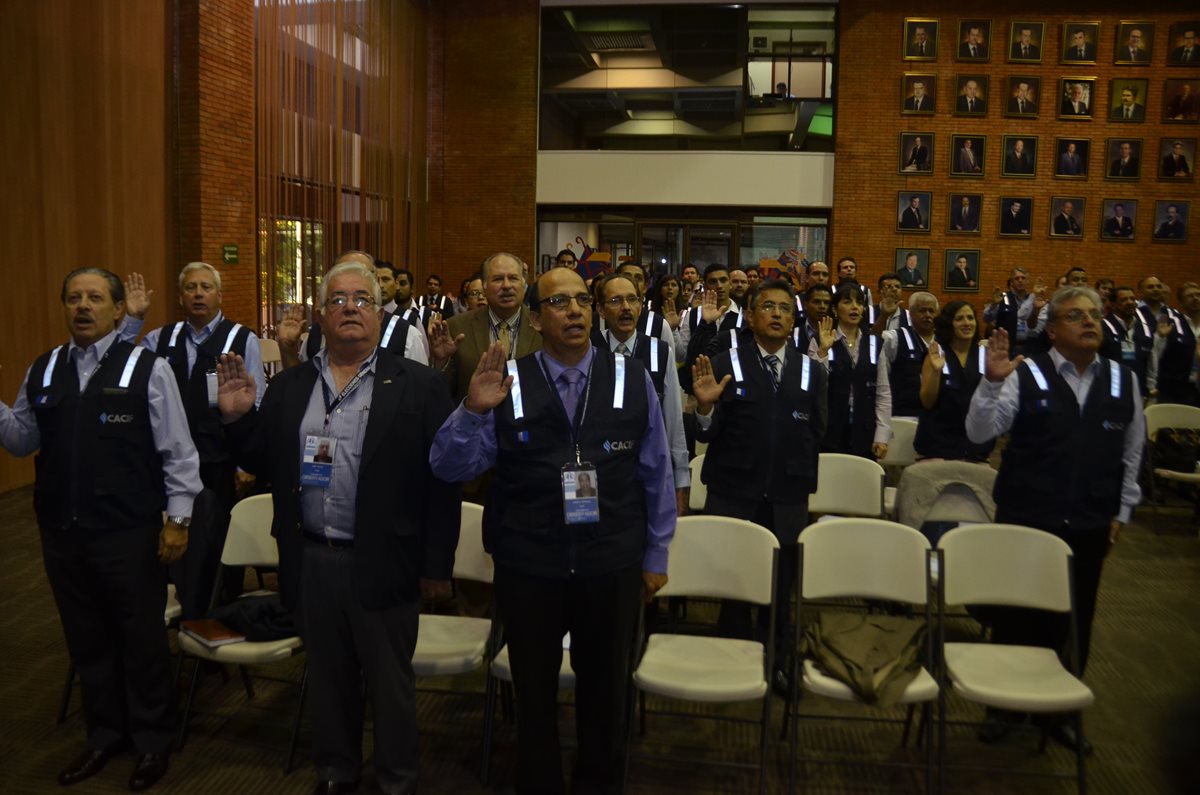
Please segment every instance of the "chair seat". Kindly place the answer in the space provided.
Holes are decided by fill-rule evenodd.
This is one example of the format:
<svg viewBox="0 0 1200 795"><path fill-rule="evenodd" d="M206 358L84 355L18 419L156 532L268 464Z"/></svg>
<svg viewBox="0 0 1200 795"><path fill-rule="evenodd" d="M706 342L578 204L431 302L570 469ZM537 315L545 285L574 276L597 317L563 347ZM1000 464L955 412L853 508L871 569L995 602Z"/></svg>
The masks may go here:
<svg viewBox="0 0 1200 795"><path fill-rule="evenodd" d="M735 639L666 634L650 635L645 653L634 674L634 682L642 690L674 698L700 702L721 703L761 699L768 688L764 672L764 647L762 643Z"/></svg>
<svg viewBox="0 0 1200 795"><path fill-rule="evenodd" d="M1092 704L1095 700L1092 691L1063 667L1057 655L1050 648L974 643L946 643L945 648L945 663L955 689L974 702L1003 709L1026 712L1061 712L1079 710Z"/></svg>
<svg viewBox="0 0 1200 795"><path fill-rule="evenodd" d="M490 619L436 615L421 615L419 622L419 632L412 662L415 674L422 677L458 675L478 669L482 665L491 625Z"/></svg>
<svg viewBox="0 0 1200 795"><path fill-rule="evenodd" d="M861 703L862 700L855 691L843 682L824 673L813 659L805 659L803 665L802 684L805 690L826 697L837 700ZM938 684L923 666L915 678L908 685L898 703L906 704L925 702L936 698L938 693Z"/></svg>
<svg viewBox="0 0 1200 795"><path fill-rule="evenodd" d="M1178 482L1200 484L1200 472L1193 473L1189 473L1160 468L1154 468L1154 474L1159 477Z"/></svg>
<svg viewBox="0 0 1200 795"><path fill-rule="evenodd" d="M257 642L243 641L210 648L183 632L179 632L178 638L181 649L190 655L224 664L258 664L272 662L289 658L302 650L303 645L299 635L275 641Z"/></svg>
<svg viewBox="0 0 1200 795"><path fill-rule="evenodd" d="M885 487L883 497L884 511L884 515L889 517L894 516L895 510L897 491L897 487Z"/></svg>
<svg viewBox="0 0 1200 795"><path fill-rule="evenodd" d="M181 616L182 612L182 608L177 598L176 587L173 583L167 585L167 596L166 607L164 613L164 622L168 627L173 625Z"/></svg>
<svg viewBox="0 0 1200 795"><path fill-rule="evenodd" d="M512 683L511 665L506 645L501 648L493 660L491 668L491 675L502 681ZM560 668L558 684L559 689L575 689L575 674L570 663L570 651L564 650L562 661Z"/></svg>

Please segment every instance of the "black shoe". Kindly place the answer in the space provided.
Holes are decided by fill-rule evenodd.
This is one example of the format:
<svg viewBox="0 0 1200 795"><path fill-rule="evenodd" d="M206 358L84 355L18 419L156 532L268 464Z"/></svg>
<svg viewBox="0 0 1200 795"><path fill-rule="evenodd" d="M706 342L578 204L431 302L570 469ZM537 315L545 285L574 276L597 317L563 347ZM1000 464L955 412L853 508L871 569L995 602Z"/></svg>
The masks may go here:
<svg viewBox="0 0 1200 795"><path fill-rule="evenodd" d="M1086 737L1081 737L1077 734L1075 726L1071 723L1065 722L1059 722L1049 727L1047 731L1049 736L1057 742L1070 750L1077 751L1081 746L1084 756L1091 756L1093 752L1093 747Z"/></svg>
<svg viewBox="0 0 1200 795"><path fill-rule="evenodd" d="M344 781L324 780L318 782L313 792L314 795L339 795L342 793L352 793L358 790L360 783L359 781Z"/></svg>
<svg viewBox="0 0 1200 795"><path fill-rule="evenodd" d="M775 694L782 699L786 700L790 698L792 694L792 684L790 676L786 670L782 668L775 668L772 675L771 686Z"/></svg>
<svg viewBox="0 0 1200 795"><path fill-rule="evenodd" d="M101 771L110 759L127 749L128 743L122 740L114 743L101 750L88 749L81 754L59 773L57 780L60 785L67 786L83 781Z"/></svg>
<svg viewBox="0 0 1200 795"><path fill-rule="evenodd" d="M134 769L129 780L129 788L134 791L140 791L150 788L166 774L168 768L169 752L164 752L155 753L139 754Z"/></svg>

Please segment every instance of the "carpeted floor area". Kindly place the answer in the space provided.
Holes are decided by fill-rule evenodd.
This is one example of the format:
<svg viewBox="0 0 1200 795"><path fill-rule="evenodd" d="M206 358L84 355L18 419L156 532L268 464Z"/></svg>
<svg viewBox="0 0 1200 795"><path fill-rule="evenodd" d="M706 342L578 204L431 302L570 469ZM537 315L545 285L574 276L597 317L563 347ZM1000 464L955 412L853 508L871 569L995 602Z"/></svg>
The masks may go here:
<svg viewBox="0 0 1200 795"><path fill-rule="evenodd" d="M1161 536L1149 532L1149 510L1142 509L1106 563L1087 682L1097 693L1097 703L1085 713L1085 727L1097 750L1088 767L1090 791L1123 795L1200 791L1200 755L1196 748L1195 708L1200 701L1200 543L1190 509L1172 510L1160 524ZM3 675L0 679L0 792L33 793L57 791L56 772L82 748L83 723L76 691L66 723L55 725L68 661L51 593L45 579L29 488L0 495L0 521L5 529L4 566L0 573L0 635L3 639ZM204 676L197 703L207 713L195 719L186 749L172 757L171 770L155 791L175 793L305 793L315 781L302 734L298 768L285 777L282 768L299 689L274 682L262 683L248 702L239 677ZM634 740L629 792L746 793L757 791L754 772L726 770L667 757L752 761L758 735L755 725L714 725L698 716L716 711L753 718L753 705L723 710L681 706L687 717L651 717L646 737ZM900 727L804 720L800 732L802 747L813 756L847 755L848 765L808 764L798 768L798 790L805 793L899 793L925 790L921 771L874 769L860 763L869 754L891 761L921 762L919 749L899 749ZM483 720L482 675L425 683L432 687L466 687L477 692L457 695L421 693L418 706L422 734L421 791L428 793L485 792L478 779ZM1052 744L1046 754L1037 754L1037 734L1012 735L992 747L978 743L970 726L950 727L948 760L1016 769L1073 771L1073 755ZM1053 793L1074 791L1073 781L951 771L945 791L956 793ZM783 702L773 702L767 790L787 791L788 745L778 739ZM133 759L116 759L99 775L70 789L80 793L125 793ZM514 733L510 724L497 725L491 787L511 787ZM1179 743L1193 751L1183 762L1188 789L1174 790L1164 771L1163 748ZM977 721L983 711L951 697L951 718ZM844 711L812 698L804 699L802 710L834 718ZM573 712L563 707L563 736L571 737ZM300 663L292 662L276 673L298 678ZM1191 707L1191 719L1171 727L1172 717ZM964 619L953 626L958 634L978 631Z"/></svg>

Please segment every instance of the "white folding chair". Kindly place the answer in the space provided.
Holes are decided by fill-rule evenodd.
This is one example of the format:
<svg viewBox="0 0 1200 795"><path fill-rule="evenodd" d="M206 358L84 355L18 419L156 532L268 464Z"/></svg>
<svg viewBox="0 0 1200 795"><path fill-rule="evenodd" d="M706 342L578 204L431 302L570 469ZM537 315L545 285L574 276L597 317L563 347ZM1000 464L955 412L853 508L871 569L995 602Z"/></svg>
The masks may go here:
<svg viewBox="0 0 1200 795"><path fill-rule="evenodd" d="M1075 775L1080 793L1087 791L1080 711L1094 702L1094 694L1078 677L1077 631L1072 593L1071 549L1064 541L1051 534L1018 525L984 524L953 529L940 538L938 546L941 574L939 586L939 645L943 676L939 701L940 780L944 786L946 765L946 717L945 692L949 684L963 698L989 707L1031 713L1073 713L1078 742ZM1068 670L1056 652L1049 648L985 643L945 643L945 604L992 605L1037 609L1069 614ZM992 772L1009 772L1009 768L983 768ZM1041 742L1044 749L1047 736L1043 733ZM1064 778L1070 774L1046 773Z"/></svg>
<svg viewBox="0 0 1200 795"><path fill-rule="evenodd" d="M841 518L810 525L800 533L799 612L806 599L881 599L924 607L925 617L924 662L915 678L908 684L898 702L908 707L901 744L906 745L915 703L929 704L938 696L938 686L933 674L933 647L929 571L930 545L925 536L913 529L890 521L859 518ZM845 683L825 673L810 656L799 662L802 672L799 682L805 691L838 701L864 703L862 698ZM934 761L930 721L923 719L926 790L933 791ZM789 786L795 774L799 729L792 730L790 751ZM883 766L922 767L908 763L873 760L866 763ZM879 721L874 717L839 716L849 720ZM786 708L790 713L792 706L790 699Z"/></svg>
<svg viewBox="0 0 1200 795"><path fill-rule="evenodd" d="M268 379L277 373L281 365L281 354L279 346L276 340L264 337L259 340L262 361L264 373Z"/></svg>
<svg viewBox="0 0 1200 795"><path fill-rule="evenodd" d="M650 635L632 676L636 690L673 699L707 703L728 703L762 700L762 709L759 721L712 716L711 719L759 724L759 756L757 764L700 760L706 763L759 770L759 792L765 791L766 742L770 711L769 679L774 657L774 628L776 611L773 597L780 545L771 531L750 522L719 516L697 516L679 518L669 552L668 581L658 596L688 596L742 600L770 608L767 645L754 641L715 637L658 633Z"/></svg>
<svg viewBox="0 0 1200 795"><path fill-rule="evenodd" d="M696 512L702 512L705 507L707 489L702 479L702 470L706 454L702 453L693 458L689 464L689 468L691 475L691 483L689 501L689 511Z"/></svg>
<svg viewBox="0 0 1200 795"><path fill-rule="evenodd" d="M1179 404L1155 404L1144 409L1147 438L1146 458L1149 471L1150 501L1152 509L1152 530L1158 533L1158 508L1159 500L1156 481L1160 479L1189 484L1200 490L1200 470L1193 472L1183 472L1162 468L1155 465L1154 443L1159 431L1166 428L1179 428L1200 429L1200 408Z"/></svg>
<svg viewBox="0 0 1200 795"><path fill-rule="evenodd" d="M244 666L275 663L287 660L303 652L303 643L298 635L272 641L244 641L210 648L181 631L178 635L181 659L186 655L196 659L182 716L177 748L182 749L186 740L190 713L196 692L202 661L236 665L241 669L248 699L255 694ZM217 575L219 585L224 567L233 567L240 571L247 567L278 568L278 549L270 531L273 517L271 494L250 496L234 505ZM306 664L299 683L300 691L285 767L285 774L292 769L306 691L307 669Z"/></svg>
<svg viewBox="0 0 1200 795"><path fill-rule="evenodd" d="M889 441L887 454L879 463L888 471L893 471L893 482L895 482L895 470L900 470L916 462L916 455L913 445L918 424L917 420L905 417L893 417L890 422L894 438ZM896 487L884 486L884 515L892 517L895 512Z"/></svg>
<svg viewBox="0 0 1200 795"><path fill-rule="evenodd" d="M808 498L809 514L829 514L876 518L883 514L884 470L877 462L857 456L835 453L821 453L819 457L817 491Z"/></svg>

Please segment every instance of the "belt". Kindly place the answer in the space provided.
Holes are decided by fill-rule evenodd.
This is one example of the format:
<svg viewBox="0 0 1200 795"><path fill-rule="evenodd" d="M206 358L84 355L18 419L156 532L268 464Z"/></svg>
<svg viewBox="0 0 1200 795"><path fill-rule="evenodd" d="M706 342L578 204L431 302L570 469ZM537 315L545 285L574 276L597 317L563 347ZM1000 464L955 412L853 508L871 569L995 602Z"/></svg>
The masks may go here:
<svg viewBox="0 0 1200 795"><path fill-rule="evenodd" d="M324 546L337 549L351 548L355 545L353 539L348 539L329 537L319 533L306 530L303 533L306 540Z"/></svg>

